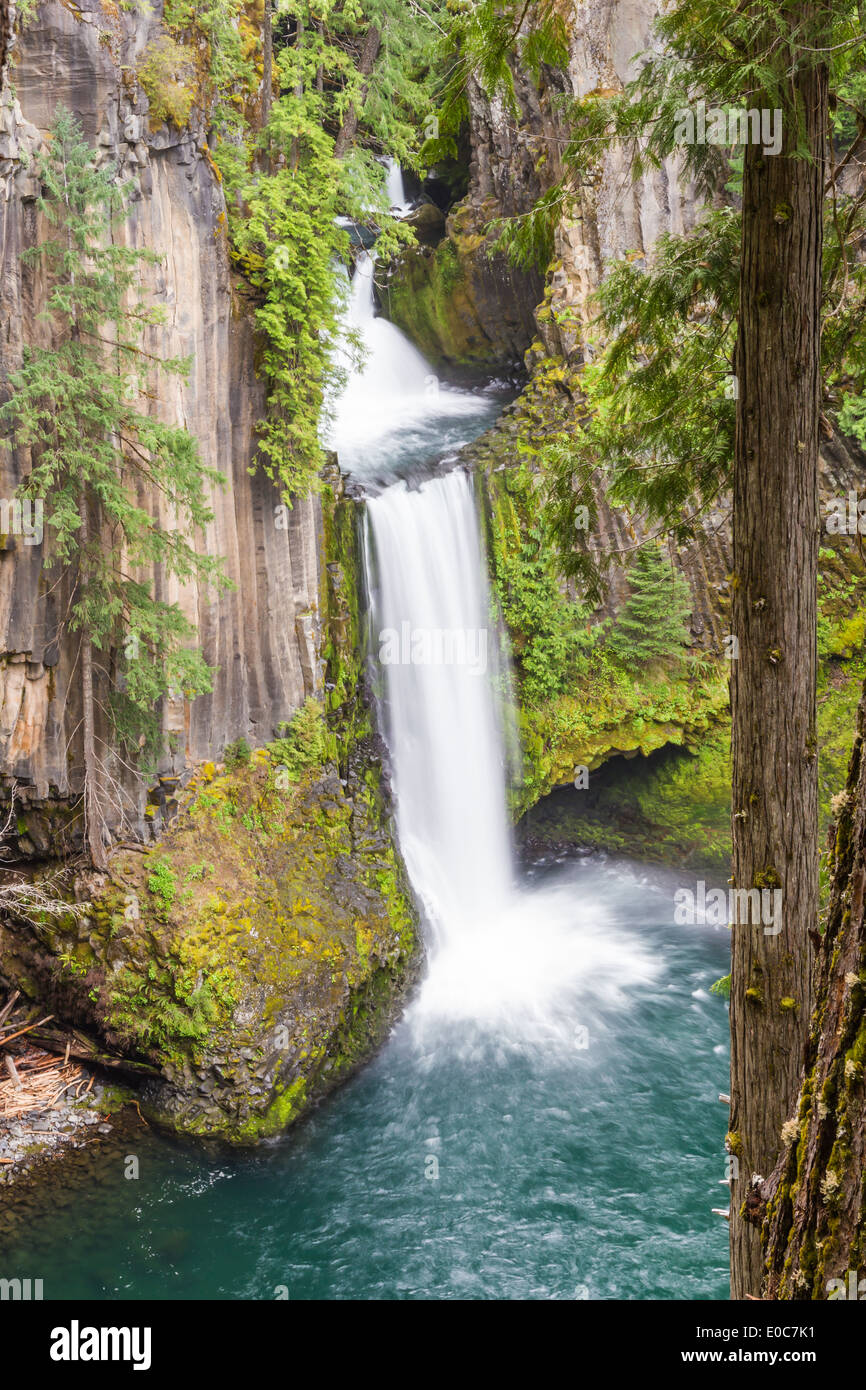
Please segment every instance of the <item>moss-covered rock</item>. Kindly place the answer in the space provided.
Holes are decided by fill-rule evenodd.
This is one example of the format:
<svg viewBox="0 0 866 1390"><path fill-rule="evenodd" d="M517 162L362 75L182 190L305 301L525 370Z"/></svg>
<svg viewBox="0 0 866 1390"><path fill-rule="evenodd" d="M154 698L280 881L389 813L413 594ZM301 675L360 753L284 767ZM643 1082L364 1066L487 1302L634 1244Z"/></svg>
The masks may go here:
<svg viewBox="0 0 866 1390"><path fill-rule="evenodd" d="M494 206L477 205L466 199L448 216L444 237L435 246L421 238L416 245L405 252L391 274L383 305L385 312L435 365L450 373L489 374L493 371L519 367L535 331L533 312L542 295L542 280L534 271L526 272L510 266L502 254L492 251L494 236L489 230L489 222L496 210Z"/></svg>
<svg viewBox="0 0 866 1390"><path fill-rule="evenodd" d="M581 787L563 785L533 805L521 822L522 840L532 850L551 848L564 851L591 848L677 866L727 873L730 860L730 726L726 718L685 742L677 738L647 757L632 752L603 761ZM818 698L820 843L824 844L850 756L850 734L864 675L862 656L847 663L823 663Z"/></svg>
<svg viewBox="0 0 866 1390"><path fill-rule="evenodd" d="M586 779L586 786L561 788L539 801L521 822L521 837L530 851L592 849L627 855L642 860L727 875L730 858L730 790L729 729L718 727L693 748L665 747L647 757L612 758Z"/></svg>
<svg viewBox="0 0 866 1390"><path fill-rule="evenodd" d="M191 782L177 819L158 846L145 853L121 850L112 856L109 874L79 889L92 894L82 915L46 925L40 934L40 970L55 974L55 999L63 1013L151 1076L140 1095L143 1113L181 1132L247 1143L282 1130L365 1057L382 1038L416 969L420 950L415 910L390 836L373 748L352 750L348 777L342 781L332 760L308 759L287 736L231 772L201 773ZM4 940L4 962L15 961Z"/></svg>
<svg viewBox="0 0 866 1390"><path fill-rule="evenodd" d="M339 470L329 468L321 493L325 552L320 601L324 679L321 699L310 697L266 747L253 750L241 739L226 747L223 763L203 762L183 789L175 788L176 814L158 844L114 850L108 875L74 874L69 890L81 909L58 918L34 914L0 922L0 975L92 1041L92 1052L145 1082L139 1098L144 1114L180 1132L247 1144L281 1131L371 1053L384 1036L417 972L422 947L417 915L391 829L390 803L369 703L363 695L356 505L343 494Z"/></svg>

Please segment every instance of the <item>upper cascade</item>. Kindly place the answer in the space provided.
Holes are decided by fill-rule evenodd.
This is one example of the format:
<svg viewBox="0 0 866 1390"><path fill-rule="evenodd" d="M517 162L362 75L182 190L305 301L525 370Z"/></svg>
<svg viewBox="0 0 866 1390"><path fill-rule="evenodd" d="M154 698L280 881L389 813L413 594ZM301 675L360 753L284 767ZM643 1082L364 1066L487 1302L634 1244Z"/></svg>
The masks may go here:
<svg viewBox="0 0 866 1390"><path fill-rule="evenodd" d="M375 471L378 477L390 456L405 460L416 444L423 457L436 453L436 439L447 444L466 442L466 428L459 423L473 418L478 422L499 412L488 397L448 387L441 382L433 368L402 331L375 310L375 255L362 250L357 258L347 304L344 338L338 349L349 375L346 387L335 403L326 442L337 451L341 466L354 475L367 478ZM362 357L360 368L355 364L351 337L360 345ZM427 430L423 438L417 438L418 429ZM459 432L452 438L455 422ZM390 438L395 448L387 447Z"/></svg>
<svg viewBox="0 0 866 1390"><path fill-rule="evenodd" d="M386 166L386 188L391 212L396 216L405 217L413 210L414 204L412 200L407 199L401 166L393 157L389 157Z"/></svg>

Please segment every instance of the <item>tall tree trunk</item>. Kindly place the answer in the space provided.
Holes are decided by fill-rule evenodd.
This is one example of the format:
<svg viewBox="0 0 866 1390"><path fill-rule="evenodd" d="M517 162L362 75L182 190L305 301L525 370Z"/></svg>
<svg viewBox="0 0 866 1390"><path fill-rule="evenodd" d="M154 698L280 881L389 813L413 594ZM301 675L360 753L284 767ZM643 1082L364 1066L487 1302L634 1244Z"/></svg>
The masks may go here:
<svg viewBox="0 0 866 1390"><path fill-rule="evenodd" d="M364 79L368 78L372 72L381 44L381 34L377 26L371 25L367 32L359 61L359 72ZM337 158L343 158L357 133L359 114L354 103L350 103L336 141L334 153ZM360 105L362 109L367 93L367 80L362 84Z"/></svg>
<svg viewBox="0 0 866 1390"><path fill-rule="evenodd" d="M293 171L297 169L300 158L300 146L299 141L297 137L292 139L290 153L290 166ZM298 16L295 40L299 53L303 50L304 31L304 20ZM295 85L294 94L298 101L302 100L304 93L303 81L300 77Z"/></svg>
<svg viewBox="0 0 866 1390"><path fill-rule="evenodd" d="M86 842L93 867L101 870L107 868L107 857L102 838L103 819L99 773L95 739L95 706L92 639L86 624L81 631L80 661L81 666L83 721L84 783L84 809ZM84 561L78 583L86 587L87 581L86 565L90 534L87 498L82 494L80 538L81 551Z"/></svg>
<svg viewBox="0 0 866 1390"><path fill-rule="evenodd" d="M271 111L273 92L273 42L272 9L271 0L264 0L263 29L263 73L262 96L262 127L267 124Z"/></svg>
<svg viewBox="0 0 866 1390"><path fill-rule="evenodd" d="M831 890L826 929L817 958L816 1003L800 1101L785 1129L785 1142L775 1170L761 1192L767 1203L765 1298L778 1299L866 1298L866 1041L866 735L866 690L864 686L846 787L831 836Z"/></svg>
<svg viewBox="0 0 866 1390"><path fill-rule="evenodd" d="M779 921L754 923L741 905L732 916L730 1149L739 1162L731 1187L731 1290L734 1298L759 1294L761 1279L760 1200L751 1176L768 1177L780 1149L781 1131L797 1092L810 1013L811 948L809 934L818 919L817 762L815 715L820 311L823 195L827 92L825 71L812 67L795 75L811 160L793 157L797 144L796 118L786 110L781 154L772 157L753 143L745 151L739 332L735 367L739 385L734 471L732 630L740 645L731 678L733 887L759 890L782 891Z"/></svg>

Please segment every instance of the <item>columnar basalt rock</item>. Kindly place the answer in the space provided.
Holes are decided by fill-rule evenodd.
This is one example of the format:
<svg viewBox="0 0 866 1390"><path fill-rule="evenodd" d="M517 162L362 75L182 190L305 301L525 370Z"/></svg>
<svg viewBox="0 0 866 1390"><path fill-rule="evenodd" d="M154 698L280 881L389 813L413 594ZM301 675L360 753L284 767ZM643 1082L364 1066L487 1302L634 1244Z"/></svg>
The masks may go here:
<svg viewBox="0 0 866 1390"><path fill-rule="evenodd" d="M159 769L169 779L241 735L260 744L322 683L318 653L321 517L316 500L302 500L280 513L278 492L262 474L250 474L265 392L255 370L256 342L241 286L230 270L224 198L199 115L183 128L151 122L147 98L132 75L150 38L159 31L159 11L132 13L89 0L74 8L46 0L21 24L4 5L5 56L0 93L0 244L2 248L0 372L3 378L19 364L24 342L50 343L50 328L40 316L46 291L38 265L22 261L22 253L46 235L32 163L59 104L74 112L104 163L115 164L128 192L119 237L162 258L149 272L155 300L165 305L167 320L146 345L160 357L190 357L190 378L163 382L155 410L195 435L203 462L224 474L225 486L212 491L213 521L196 544L223 557L234 590L213 596L196 587L156 589L164 599L176 600L198 628L206 660L216 668L213 692L192 702L167 701L164 721L174 749ZM74 734L80 719L75 642L60 629L67 594L45 582L41 548L11 534L0 538L0 778L6 798L15 783L20 853L39 856L76 842L80 832L63 830L81 786L81 757ZM28 468L26 453L0 451L0 497L9 499Z"/></svg>
<svg viewBox="0 0 866 1390"><path fill-rule="evenodd" d="M547 350L570 355L580 350L582 333L594 314L589 298L602 279L607 263L628 254L648 256L660 235L685 233L694 225L701 207L692 186L681 181L678 160L669 158L659 170L649 170L634 181L627 152L621 148L606 149L596 182L581 187L576 207L563 216L555 234L555 253L558 264L553 276L552 308L559 316L568 311L569 321L558 326L553 315L539 326ZM590 5L575 5L569 21L570 55L567 77L570 93L577 99L621 91L640 71L641 55L653 47L652 24L661 9L655 0L608 0Z"/></svg>
<svg viewBox="0 0 866 1390"><path fill-rule="evenodd" d="M448 366L471 364L483 359L512 364L538 336L547 354L580 358L585 331L593 315L591 297L609 261L628 253L647 257L661 233L680 234L694 225L700 205L692 186L678 181L679 165L674 157L634 182L625 150L606 150L596 182L582 186L573 204L565 204L554 234L554 255L546 313L536 316L545 282L539 272L515 270L498 254L490 258L490 219L521 217L562 175L562 152L569 138L562 102L619 91L640 72L641 54L652 47L652 24L660 8L654 0L606 0L588 5L569 4L564 14L569 36L569 63L563 71L544 67L538 83L517 66L514 71L516 111L511 111L499 96L487 97L474 80L469 85L470 182L466 195L448 217L444 242L437 251L425 246L409 253L396 277L389 310L411 337L424 329L422 347ZM457 263L448 287L454 299L453 314L443 305L439 315L412 313L410 299L423 297L428 281L442 294L441 262L446 255Z"/></svg>

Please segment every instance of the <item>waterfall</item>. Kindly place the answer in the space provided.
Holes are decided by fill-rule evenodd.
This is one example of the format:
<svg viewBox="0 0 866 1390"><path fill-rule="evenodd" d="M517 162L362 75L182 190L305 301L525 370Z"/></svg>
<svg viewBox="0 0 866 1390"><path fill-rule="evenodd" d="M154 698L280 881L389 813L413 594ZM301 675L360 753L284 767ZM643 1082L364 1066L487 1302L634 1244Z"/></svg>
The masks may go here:
<svg viewBox="0 0 866 1390"><path fill-rule="evenodd" d="M334 418L326 439L329 446L337 450L342 466L356 476L367 478L408 460L415 454L425 459L433 453L437 435L441 442L459 445L467 439L466 428L493 418L497 410L490 398L462 390L444 387L432 367L398 327L376 313L374 278L376 259L364 251L358 257L348 297L343 344L339 351L345 366L351 367L351 352L345 340L351 335L360 341L363 359L360 370L350 370L349 381L334 408Z"/></svg>
<svg viewBox="0 0 866 1390"><path fill-rule="evenodd" d="M507 683L500 656L503 645L491 601L483 541L471 480L460 467L443 473L436 464L445 444L458 444L490 418L490 400L441 386L432 368L398 328L375 315L372 257L359 258L348 305L349 326L362 337L367 356L337 404L334 435L341 465L367 485L365 552L373 664L377 672L380 721L391 755L399 839L410 877L431 927L427 976L409 1016L421 1031L430 1026L441 1040L444 1020L453 1045L474 1047L479 1033L501 1046L573 1044L576 1002L590 991L595 1010L622 1002L624 985L652 977L653 967L641 945L613 929L602 906L577 902L569 885L519 882L513 866L506 798L506 757L499 702ZM423 480L410 486L400 475L409 456L424 467Z"/></svg>
<svg viewBox="0 0 866 1390"><path fill-rule="evenodd" d="M394 754L398 822L402 847L413 883L424 901L441 945L478 928L491 912L501 911L511 883L511 860L504 788L503 745L491 681L500 639L491 621L491 606L471 483L466 474L459 470L427 482L412 492L401 482L368 503L369 526L375 555L375 577L367 579L373 598L373 652L385 675L387 736Z"/></svg>
<svg viewBox="0 0 866 1390"><path fill-rule="evenodd" d="M653 977L653 966L642 946L614 928L601 905L576 900L571 884L519 884L513 867L506 802L505 750L497 696L504 684L497 660L500 641L491 607L485 558L471 480L459 469L411 488L401 481L367 501L367 586L370 597L372 658L382 676L381 721L391 754L399 838L410 878L432 926L427 975L411 1014L415 1027L441 1040L444 1021L451 1045L474 1051L479 1034L497 1046L574 1046L577 1001L591 997L593 1012L622 1003L624 985Z"/></svg>
<svg viewBox="0 0 866 1390"><path fill-rule="evenodd" d="M400 216L405 216L412 210L412 204L406 197L402 172L400 165L393 157L389 157L386 166L386 181L387 197L391 211Z"/></svg>

